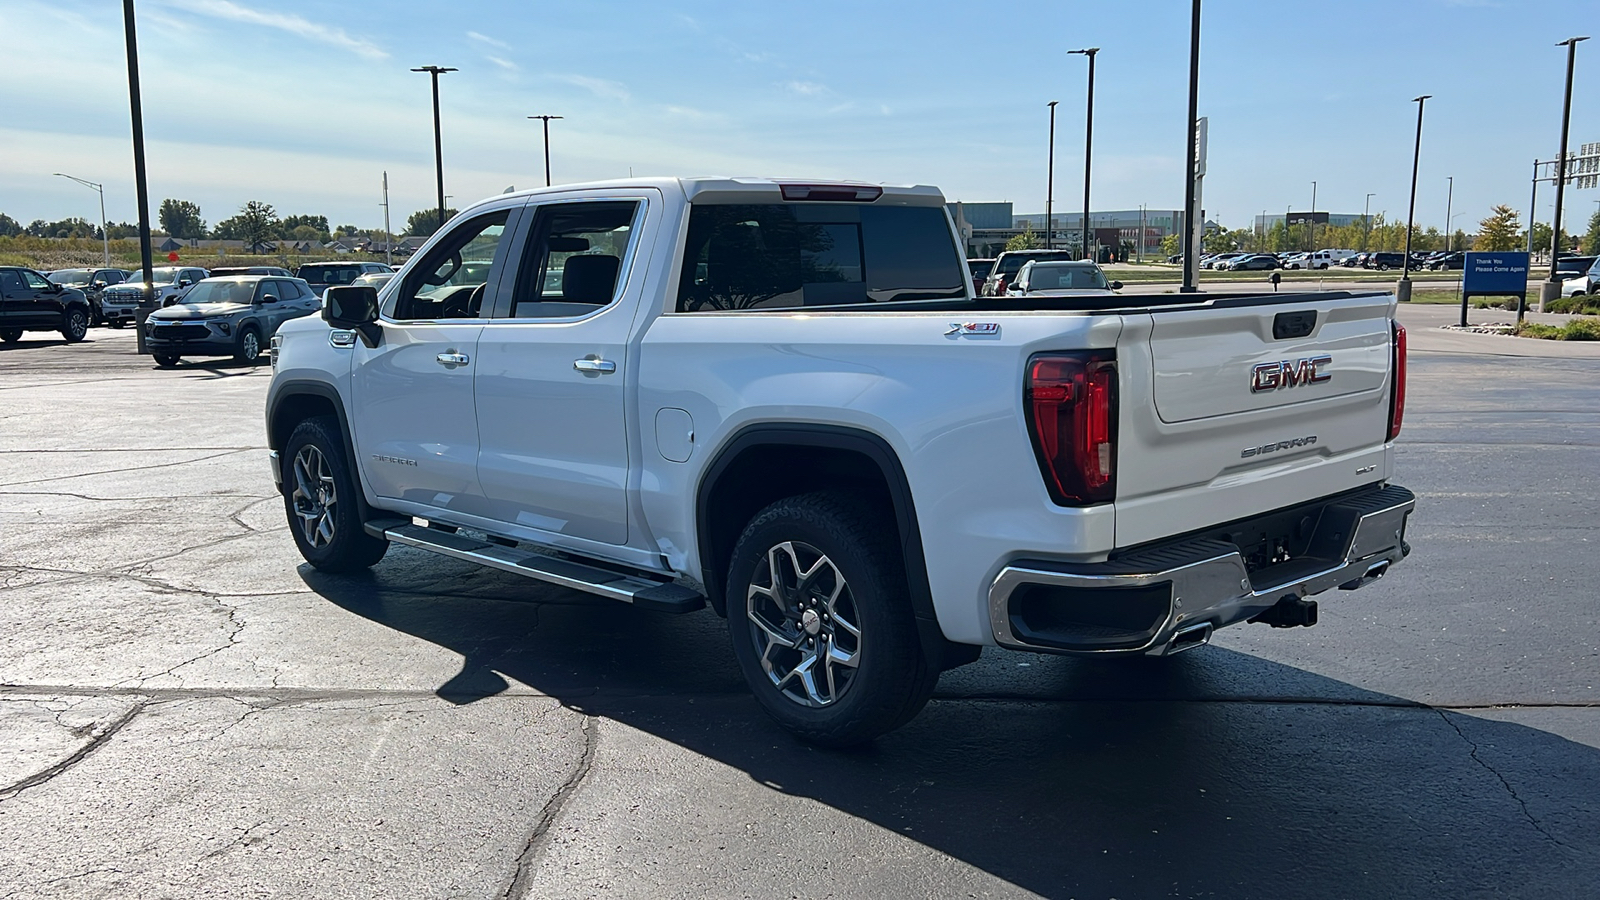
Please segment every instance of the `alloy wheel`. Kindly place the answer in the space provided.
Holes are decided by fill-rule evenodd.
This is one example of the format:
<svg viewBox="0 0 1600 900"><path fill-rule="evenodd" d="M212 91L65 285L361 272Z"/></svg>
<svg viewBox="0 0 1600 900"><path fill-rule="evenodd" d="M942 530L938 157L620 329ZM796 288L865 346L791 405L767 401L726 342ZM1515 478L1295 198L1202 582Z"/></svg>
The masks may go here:
<svg viewBox="0 0 1600 900"><path fill-rule="evenodd" d="M314 548L325 547L333 541L336 533L335 521L337 496L332 470L326 458L317 447L308 444L302 447L294 457L292 468L294 489L291 497L295 513L299 518L302 532L307 544Z"/></svg>
<svg viewBox="0 0 1600 900"><path fill-rule="evenodd" d="M241 337L241 358L248 362L253 362L259 357L260 351L259 336L252 330L247 330Z"/></svg>
<svg viewBox="0 0 1600 900"><path fill-rule="evenodd" d="M804 542L788 541L770 548L753 573L747 595L747 617L762 669L781 694L804 707L825 707L841 699L859 672L863 641L856 604L843 574L825 554Z"/></svg>

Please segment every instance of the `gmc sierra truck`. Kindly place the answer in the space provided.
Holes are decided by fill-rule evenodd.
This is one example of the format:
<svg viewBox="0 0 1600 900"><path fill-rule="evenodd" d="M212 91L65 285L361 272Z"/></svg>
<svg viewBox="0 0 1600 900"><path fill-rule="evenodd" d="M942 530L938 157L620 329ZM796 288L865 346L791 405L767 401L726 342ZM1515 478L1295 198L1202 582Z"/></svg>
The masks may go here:
<svg viewBox="0 0 1600 900"><path fill-rule="evenodd" d="M1389 482L1404 406L1405 337L1389 293L1174 294L976 298L942 194L931 187L704 178L636 180L556 187L495 197L458 214L384 287L329 287L321 315L286 322L272 342L273 375L265 414L274 471L297 548L315 568L343 572L374 565L396 543L671 614L710 608L727 619L733 651L761 707L800 738L835 747L869 740L918 714L941 671L976 659L982 647L1089 656L1168 655L1206 644L1216 629L1249 620L1284 627L1316 622L1315 593L1366 586L1404 558L1413 494Z"/></svg>

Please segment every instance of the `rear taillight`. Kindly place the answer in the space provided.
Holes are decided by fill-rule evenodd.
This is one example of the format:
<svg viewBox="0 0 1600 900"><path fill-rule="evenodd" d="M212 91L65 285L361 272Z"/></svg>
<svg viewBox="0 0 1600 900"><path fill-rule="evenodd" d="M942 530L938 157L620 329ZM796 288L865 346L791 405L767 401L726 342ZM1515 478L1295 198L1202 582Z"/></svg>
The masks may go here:
<svg viewBox="0 0 1600 900"><path fill-rule="evenodd" d="M780 187L784 201L873 202L881 197L883 190L880 186L837 183L809 184L783 183Z"/></svg>
<svg viewBox="0 0 1600 900"><path fill-rule="evenodd" d="M1024 397L1030 436L1048 489L1056 504L1080 506L1111 501L1115 494L1116 369L1111 351L1071 354L1044 354L1030 358Z"/></svg>
<svg viewBox="0 0 1600 900"><path fill-rule="evenodd" d="M1397 322L1392 322L1393 343L1392 368L1394 378L1391 399L1391 411L1386 441L1393 441L1401 431L1405 405L1407 340L1405 327Z"/></svg>

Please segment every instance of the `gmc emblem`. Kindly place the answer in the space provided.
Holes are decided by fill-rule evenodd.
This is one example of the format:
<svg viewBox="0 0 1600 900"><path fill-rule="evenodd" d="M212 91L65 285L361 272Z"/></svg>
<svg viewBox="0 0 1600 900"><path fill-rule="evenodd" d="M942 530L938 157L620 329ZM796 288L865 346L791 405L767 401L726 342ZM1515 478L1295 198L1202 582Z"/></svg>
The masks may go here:
<svg viewBox="0 0 1600 900"><path fill-rule="evenodd" d="M1287 360L1276 362L1259 364L1253 367L1251 375L1251 392L1256 393L1276 390L1304 384L1319 384L1329 381L1332 375L1320 370L1332 362L1331 356L1321 355L1292 362Z"/></svg>

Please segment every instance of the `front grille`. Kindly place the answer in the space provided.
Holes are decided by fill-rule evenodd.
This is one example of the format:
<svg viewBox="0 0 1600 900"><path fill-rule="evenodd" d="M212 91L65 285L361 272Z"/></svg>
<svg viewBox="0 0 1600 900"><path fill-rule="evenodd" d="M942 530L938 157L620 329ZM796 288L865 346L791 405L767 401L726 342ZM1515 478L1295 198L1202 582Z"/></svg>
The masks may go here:
<svg viewBox="0 0 1600 900"><path fill-rule="evenodd" d="M157 325L153 331L153 336L159 339L178 340L204 339L210 336L209 330L204 324L182 324L178 325Z"/></svg>

